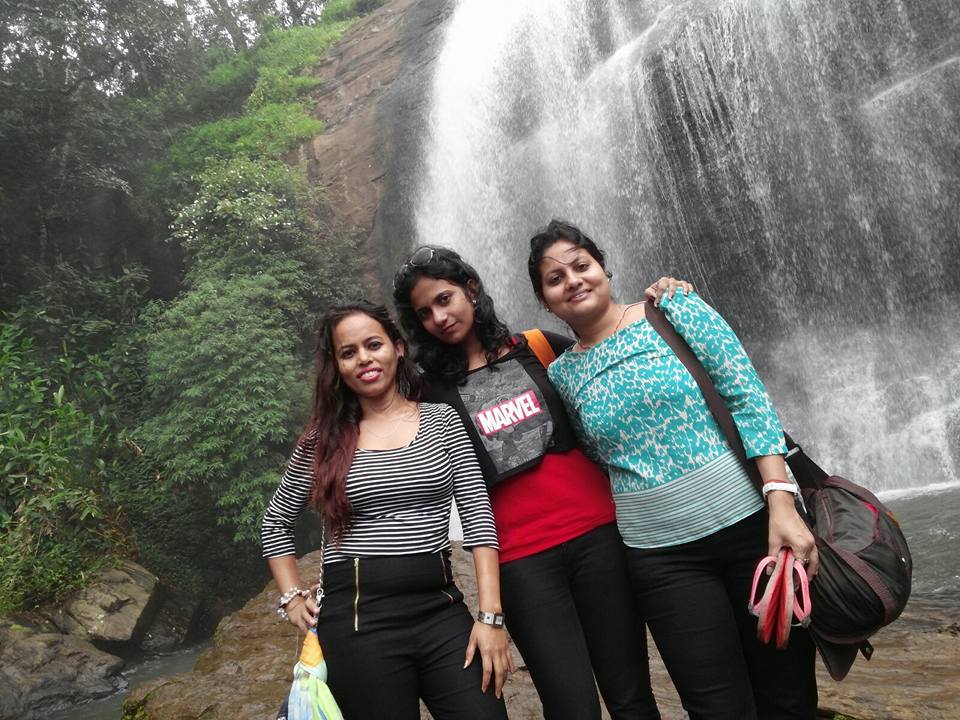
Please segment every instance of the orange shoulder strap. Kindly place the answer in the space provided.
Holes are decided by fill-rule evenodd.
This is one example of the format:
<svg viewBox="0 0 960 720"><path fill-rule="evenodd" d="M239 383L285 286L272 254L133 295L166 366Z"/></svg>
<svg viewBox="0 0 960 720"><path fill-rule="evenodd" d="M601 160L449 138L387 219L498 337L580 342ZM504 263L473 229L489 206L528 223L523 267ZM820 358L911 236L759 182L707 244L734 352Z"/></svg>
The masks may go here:
<svg viewBox="0 0 960 720"><path fill-rule="evenodd" d="M525 330L522 334L526 339L530 348L534 353L545 368L556 358L556 354L549 342L541 330L537 329Z"/></svg>

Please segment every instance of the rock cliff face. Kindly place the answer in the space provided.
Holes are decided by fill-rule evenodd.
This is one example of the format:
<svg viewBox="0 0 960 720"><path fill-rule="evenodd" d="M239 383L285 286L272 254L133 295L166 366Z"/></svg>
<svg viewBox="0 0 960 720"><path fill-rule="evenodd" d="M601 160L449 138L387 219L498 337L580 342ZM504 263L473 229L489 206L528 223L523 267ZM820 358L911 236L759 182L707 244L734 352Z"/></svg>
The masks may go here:
<svg viewBox="0 0 960 720"><path fill-rule="evenodd" d="M392 0L357 23L317 67L314 74L324 82L313 95L317 102L316 115L325 121L328 130L301 146L291 159L306 163L312 179L325 190L339 221L370 239L368 245L377 277L371 279L371 291L375 294L377 285L390 279L410 236L414 160L422 137L421 118L425 115L431 63L439 40L439 28L452 7L450 0Z"/></svg>
<svg viewBox="0 0 960 720"><path fill-rule="evenodd" d="M273 582L239 611L220 622L212 648L200 657L193 672L154 681L134 688L125 701L125 717L141 720L181 720L200 719L261 720L272 717L289 688L292 668L298 655L299 631L275 616L276 588ZM960 657L960 631L954 609L920 601L912 602L901 619L874 637L875 655L869 663L860 658L844 683L835 683L819 668L821 716L831 718L838 712L853 720L955 720L960 701L960 677L956 670ZM516 656L518 671L509 681L504 692L511 720L534 720L543 716L539 701L521 657ZM687 718L651 640L651 666L653 686L663 717L667 720ZM455 579L464 592L468 607L476 607L476 587L470 555L457 548L453 552ZM319 557L315 552L299 560L301 577L312 577Z"/></svg>

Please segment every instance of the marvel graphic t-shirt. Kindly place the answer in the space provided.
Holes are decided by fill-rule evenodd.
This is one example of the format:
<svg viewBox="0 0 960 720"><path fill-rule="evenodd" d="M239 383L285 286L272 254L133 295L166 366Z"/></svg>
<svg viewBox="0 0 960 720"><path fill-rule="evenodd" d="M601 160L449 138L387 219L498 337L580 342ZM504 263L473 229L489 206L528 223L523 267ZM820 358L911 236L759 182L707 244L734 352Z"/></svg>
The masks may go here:
<svg viewBox="0 0 960 720"><path fill-rule="evenodd" d="M474 372L469 375L465 386L457 388L465 410L479 437L482 447L499 476L506 476L540 458L548 449L553 432L554 424L549 409L539 389L516 358L497 364L497 370Z"/></svg>
<svg viewBox="0 0 960 720"><path fill-rule="evenodd" d="M607 476L577 448L575 435L560 397L548 380L546 370L521 335L513 337L513 349L489 366L471 371L462 385L431 385L427 377L426 399L449 404L458 412L476 451L490 493L500 546L499 562L508 563L553 547L616 519ZM553 333L543 333L557 356L572 344L572 340Z"/></svg>

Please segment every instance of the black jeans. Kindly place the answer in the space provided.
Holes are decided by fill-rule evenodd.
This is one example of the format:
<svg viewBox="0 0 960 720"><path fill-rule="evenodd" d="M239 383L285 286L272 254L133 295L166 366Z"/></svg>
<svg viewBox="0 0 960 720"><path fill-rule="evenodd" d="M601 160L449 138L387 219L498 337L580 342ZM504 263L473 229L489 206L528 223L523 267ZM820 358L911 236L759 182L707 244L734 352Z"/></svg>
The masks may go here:
<svg viewBox="0 0 960 720"><path fill-rule="evenodd" d="M622 540L614 524L610 523L548 550L501 565L501 594L508 628L531 674L542 703L546 720L575 719L593 720L601 718L597 690L598 686L612 719L655 719L660 717L651 689L644 625L631 598Z"/></svg>
<svg viewBox="0 0 960 720"><path fill-rule="evenodd" d="M767 550L767 513L763 511L703 539L672 547L652 549L627 549L627 559L634 591L651 633L691 720L791 719L814 720L816 713L815 647L808 633L800 627L792 629L788 649L778 650L757 640L757 619L748 612L747 605L754 569Z"/></svg>
<svg viewBox="0 0 960 720"><path fill-rule="evenodd" d="M442 553L411 556L360 558L325 566L325 596L318 624L318 634L328 667L328 684L345 717L351 720L418 720L421 697L436 720L506 720L504 700L496 698L491 684L486 693L481 692L482 664L478 653L467 670L462 666L473 621L453 580L448 557Z"/></svg>

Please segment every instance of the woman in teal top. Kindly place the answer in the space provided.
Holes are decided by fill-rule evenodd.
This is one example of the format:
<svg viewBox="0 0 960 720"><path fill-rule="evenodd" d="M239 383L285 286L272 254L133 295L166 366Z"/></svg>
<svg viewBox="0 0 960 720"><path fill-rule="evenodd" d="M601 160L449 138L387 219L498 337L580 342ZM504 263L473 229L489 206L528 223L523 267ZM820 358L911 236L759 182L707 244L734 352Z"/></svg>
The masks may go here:
<svg viewBox="0 0 960 720"><path fill-rule="evenodd" d="M797 513L785 470L783 431L771 402L742 345L727 323L694 293L663 297L661 308L705 368L733 416L749 458L755 461L765 484L774 483L764 503L718 427L693 378L645 318L644 303L613 303L602 251L576 227L555 220L531 239L530 277L540 302L575 331L579 342L550 365L548 375L564 401L587 449L609 469L619 528L626 544L633 592L691 719L815 718L817 701L813 645L807 633L796 628L785 651L758 643L756 620L746 610L753 571L759 558L789 546L814 575L818 560L813 537Z"/></svg>

